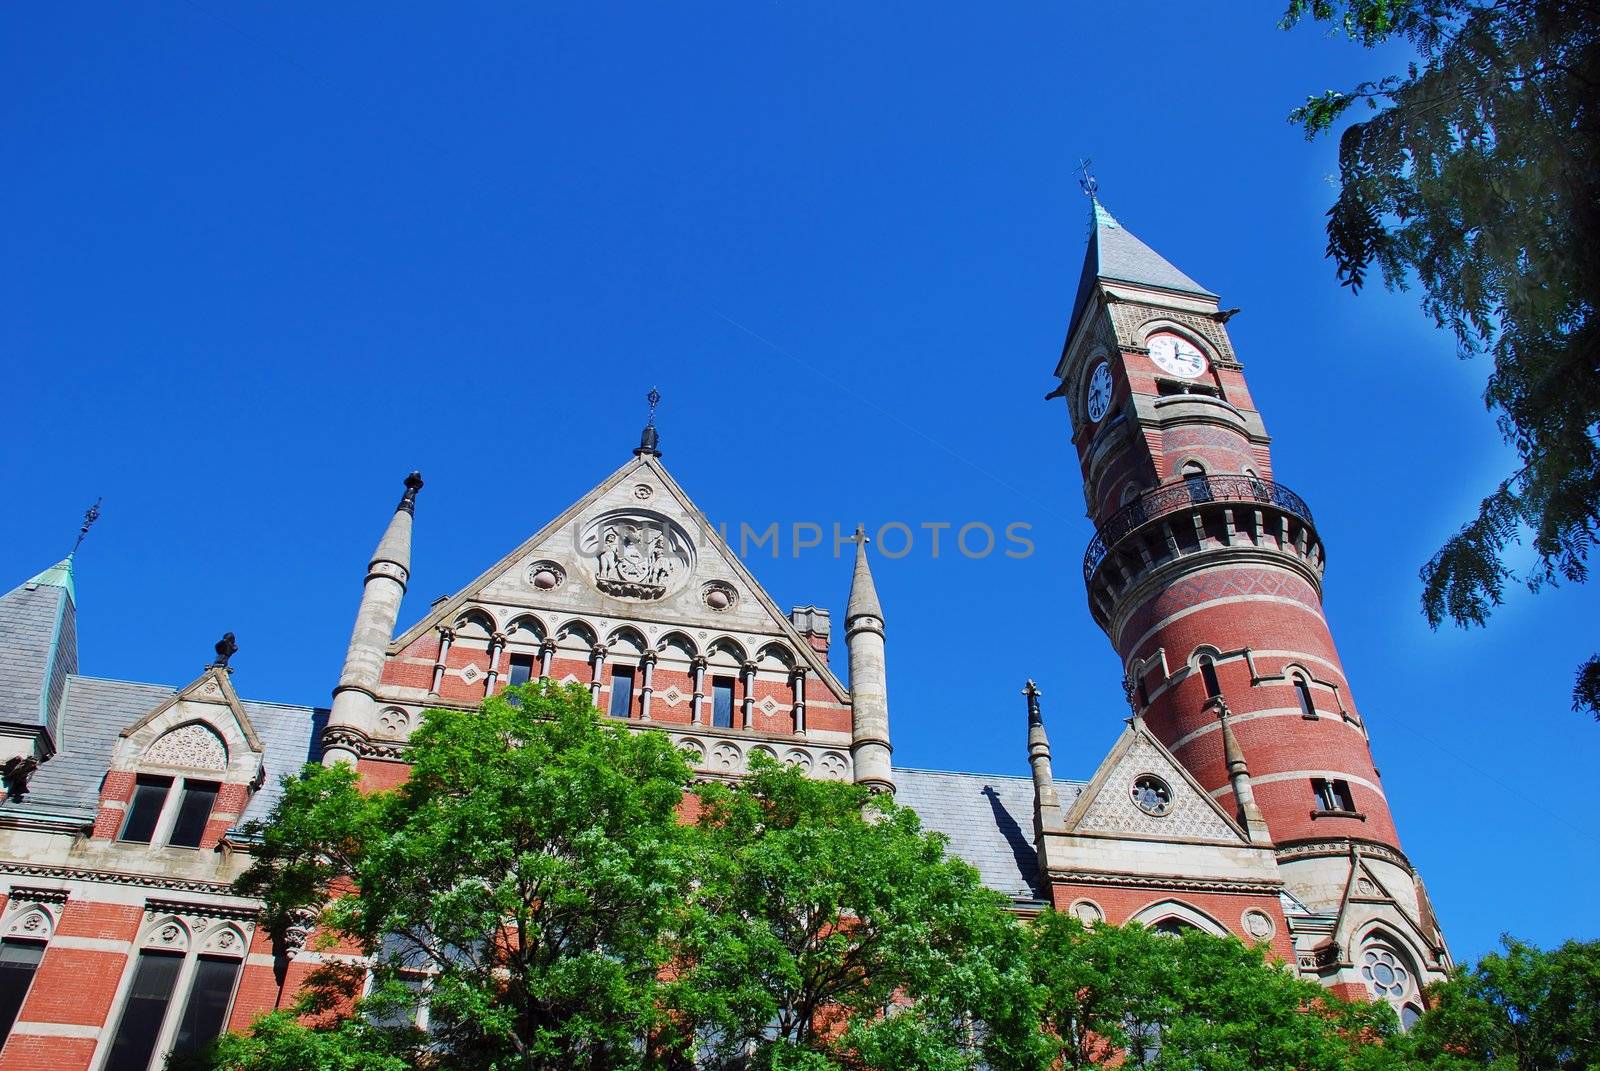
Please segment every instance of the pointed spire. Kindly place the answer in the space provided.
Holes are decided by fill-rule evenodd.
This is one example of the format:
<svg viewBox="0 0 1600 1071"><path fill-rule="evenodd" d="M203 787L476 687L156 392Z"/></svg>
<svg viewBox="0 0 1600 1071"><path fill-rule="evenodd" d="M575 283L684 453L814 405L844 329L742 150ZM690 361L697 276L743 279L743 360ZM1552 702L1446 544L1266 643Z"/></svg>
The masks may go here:
<svg viewBox="0 0 1600 1071"><path fill-rule="evenodd" d="M862 616L870 616L882 620L883 614L867 558L866 545L869 541L863 525L858 525L854 538L856 545L854 570L846 614L847 626L851 619Z"/></svg>
<svg viewBox="0 0 1600 1071"><path fill-rule="evenodd" d="M1244 754L1231 725L1231 711L1220 695L1215 701L1219 714L1226 767L1238 808L1238 818L1253 842L1268 843L1270 838L1266 822L1254 798L1253 787Z"/></svg>
<svg viewBox="0 0 1600 1071"><path fill-rule="evenodd" d="M417 494L424 485L419 471L412 471L404 481L405 491L387 528L374 554L373 563L384 562L393 563L408 572L414 512Z"/></svg>
<svg viewBox="0 0 1600 1071"><path fill-rule="evenodd" d="M641 434L640 445L634 451L635 456L643 456L660 457L660 451L658 447L659 439L658 433L654 425L654 415L661 398L659 391L653 387L646 396L649 404L647 423Z"/></svg>
<svg viewBox="0 0 1600 1071"><path fill-rule="evenodd" d="M1026 697L1028 716L1028 755L1034 781L1036 821L1044 828L1059 826L1059 798L1054 782L1051 751L1040 708L1040 691L1032 679L1028 679L1022 693Z"/></svg>
<svg viewBox="0 0 1600 1071"><path fill-rule="evenodd" d="M1121 283L1195 296L1215 302L1216 296L1177 268L1128 230L1102 205L1097 196L1098 184L1091 179L1084 185L1090 199L1090 232L1068 332L1071 339L1100 284L1107 282Z"/></svg>
<svg viewBox="0 0 1600 1071"><path fill-rule="evenodd" d="M39 587L55 587L64 590L75 606L75 577L73 556L70 555L28 580L23 586L27 590L33 590Z"/></svg>

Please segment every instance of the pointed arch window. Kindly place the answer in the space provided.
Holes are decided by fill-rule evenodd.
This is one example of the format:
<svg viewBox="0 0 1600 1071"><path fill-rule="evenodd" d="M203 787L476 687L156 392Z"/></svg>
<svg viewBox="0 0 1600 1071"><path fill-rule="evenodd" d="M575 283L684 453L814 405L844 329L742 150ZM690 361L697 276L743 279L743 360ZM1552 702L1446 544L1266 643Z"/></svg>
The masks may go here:
<svg viewBox="0 0 1600 1071"><path fill-rule="evenodd" d="M1319 717L1306 677L1300 674L1294 674L1291 679L1302 713L1302 717L1309 720L1315 720Z"/></svg>

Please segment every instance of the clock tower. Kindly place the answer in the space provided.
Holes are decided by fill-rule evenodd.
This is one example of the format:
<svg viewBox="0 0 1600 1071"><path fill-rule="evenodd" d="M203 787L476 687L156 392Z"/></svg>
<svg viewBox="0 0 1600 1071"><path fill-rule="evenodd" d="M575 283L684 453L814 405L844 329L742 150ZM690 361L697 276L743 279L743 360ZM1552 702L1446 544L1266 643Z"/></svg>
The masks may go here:
<svg viewBox="0 0 1600 1071"><path fill-rule="evenodd" d="M1089 515L1097 529L1081 563L1090 610L1118 654L1130 703L1143 724L1256 843L1272 847L1287 892L1331 933L1296 933L1301 968L1335 987L1372 993L1373 981L1361 973L1371 934L1337 932L1357 916L1390 947L1405 944L1419 978L1433 977L1448 957L1422 888L1403 851L1369 741L1368 725L1357 706L1321 607L1326 553L1308 502L1276 478L1265 424L1250 393L1226 326L1235 310L1222 311L1218 297L1157 254L1093 199L1091 235L1052 396L1066 397ZM1345 905L1364 897L1371 910L1348 911Z"/></svg>

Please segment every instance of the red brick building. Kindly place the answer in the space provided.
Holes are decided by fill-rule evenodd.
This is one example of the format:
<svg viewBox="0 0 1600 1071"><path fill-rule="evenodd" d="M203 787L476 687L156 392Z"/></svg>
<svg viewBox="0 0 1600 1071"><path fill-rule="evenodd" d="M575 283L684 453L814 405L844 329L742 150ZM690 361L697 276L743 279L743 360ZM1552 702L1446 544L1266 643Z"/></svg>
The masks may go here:
<svg viewBox="0 0 1600 1071"><path fill-rule="evenodd" d="M350 647L329 709L250 702L235 694L227 641L197 679L181 688L99 679L77 672L75 579L71 557L0 597L0 1039L0 1071L34 1068L146 1071L168 1053L285 1002L321 955L290 935L275 942L255 925L255 905L227 891L251 858L243 824L270 811L280 777L308 761L353 762L373 787L402 781L408 733L428 706L474 706L487 694L540 676L587 685L601 713L676 739L704 778L738 777L758 752L800 765L812 774L894 792L1024 914L1052 905L1087 919L1203 929L1268 942L1279 956L1338 991L1390 1000L1407 1015L1450 961L1420 881L1403 853L1359 713L1321 610L1324 552L1307 503L1275 480L1267 436L1214 296L1164 260L1096 205L1088 252L1057 373L1097 533L1083 561L1090 611L1117 653L1134 717L1088 781L1057 780L1038 691L1026 689L1027 778L892 767L885 626L864 543L858 543L838 659L830 611L812 605L781 612L662 465L651 426L630 461L458 592L400 630L419 478L413 474L368 566Z"/></svg>

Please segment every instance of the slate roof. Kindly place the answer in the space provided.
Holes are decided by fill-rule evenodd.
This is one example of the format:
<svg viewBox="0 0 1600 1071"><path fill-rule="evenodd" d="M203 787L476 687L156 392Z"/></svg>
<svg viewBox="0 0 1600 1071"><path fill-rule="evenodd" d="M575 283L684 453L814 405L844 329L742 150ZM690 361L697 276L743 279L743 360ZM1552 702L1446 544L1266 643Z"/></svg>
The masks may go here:
<svg viewBox="0 0 1600 1071"><path fill-rule="evenodd" d="M68 675L77 669L76 622L70 557L0 597L0 721L49 727L53 737L59 735L55 724Z"/></svg>
<svg viewBox="0 0 1600 1071"><path fill-rule="evenodd" d="M1038 863L1033 837L1033 783L1030 777L894 768L895 801L916 811L925 829L943 834L949 839L949 852L976 867L985 885L1008 896L1028 898L1038 897ZM1085 783L1057 781L1056 786L1063 805L1068 807L1082 791Z"/></svg>
<svg viewBox="0 0 1600 1071"><path fill-rule="evenodd" d="M73 675L67 679L63 724L56 755L42 765L31 780L25 801L7 807L90 819L96 813L100 788L120 732L177 693L177 689L156 685ZM314 748L328 711L311 707L245 700L241 702L265 749L266 781L254 795L240 823L266 815L280 794L279 778L297 772L304 763L321 758Z"/></svg>
<svg viewBox="0 0 1600 1071"><path fill-rule="evenodd" d="M1120 224L1096 199L1092 204L1091 230L1068 333L1069 339L1076 330L1080 319L1100 281L1116 281L1184 293L1214 300L1218 297L1178 269Z"/></svg>

